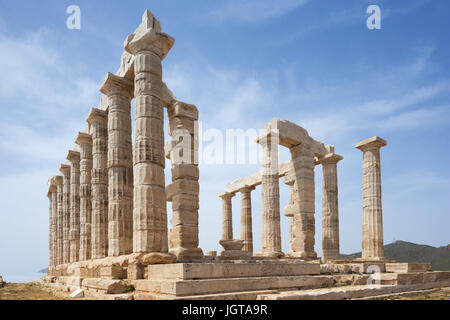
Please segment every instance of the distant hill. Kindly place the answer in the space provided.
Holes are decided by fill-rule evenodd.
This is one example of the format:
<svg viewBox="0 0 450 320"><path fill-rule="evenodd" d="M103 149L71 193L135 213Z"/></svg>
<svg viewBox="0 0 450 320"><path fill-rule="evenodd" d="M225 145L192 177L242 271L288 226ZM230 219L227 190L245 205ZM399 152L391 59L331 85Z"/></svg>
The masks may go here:
<svg viewBox="0 0 450 320"><path fill-rule="evenodd" d="M422 245L399 240L384 246L385 257L400 262L430 262L433 270L450 270L450 245L439 247L434 247L426 245ZM354 258L361 257L361 252L347 255L341 255L342 258Z"/></svg>

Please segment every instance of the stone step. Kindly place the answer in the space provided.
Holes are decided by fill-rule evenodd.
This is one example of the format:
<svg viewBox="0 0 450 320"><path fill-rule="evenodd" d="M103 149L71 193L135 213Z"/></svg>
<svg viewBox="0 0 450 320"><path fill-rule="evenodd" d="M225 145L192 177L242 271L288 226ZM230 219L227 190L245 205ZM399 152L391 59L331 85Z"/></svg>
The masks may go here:
<svg viewBox="0 0 450 320"><path fill-rule="evenodd" d="M306 290L287 291L273 294L262 294L258 295L257 300L333 300L356 299L379 296L395 293L408 292L420 290L424 290L434 288L446 287L450 285L450 280L442 281L409 285L365 285L347 286L326 288Z"/></svg>
<svg viewBox="0 0 450 320"><path fill-rule="evenodd" d="M134 294L134 300L257 300L258 295L265 294L274 294L280 292L276 290L258 290L256 291L245 291L225 293L219 293L200 295L184 296L178 297L174 295L170 295L149 293L145 293L143 292Z"/></svg>
<svg viewBox="0 0 450 320"><path fill-rule="evenodd" d="M385 266L385 271L387 272L400 273L421 272L425 272L431 269L431 264L429 263L386 263Z"/></svg>
<svg viewBox="0 0 450 320"><path fill-rule="evenodd" d="M260 261L253 263L240 262L232 263L180 263L160 265L148 265L148 280L161 279L182 279L186 280L199 279L230 278L244 277L285 276L310 275L316 275L320 274L320 264L299 261L290 263L282 262Z"/></svg>
<svg viewBox="0 0 450 320"><path fill-rule="evenodd" d="M332 276L320 276L322 275L312 276L306 275L304 276L282 276L260 277L229 278L217 279L183 280L172 280L168 279L154 280L136 280L132 281L137 293L142 292L161 294L166 294L178 296L187 296L218 293L224 293L250 291L295 288L308 288L329 287L334 285L335 281Z"/></svg>
<svg viewBox="0 0 450 320"><path fill-rule="evenodd" d="M433 282L450 280L450 271L433 271L431 272L421 272L399 273L384 273L380 274L381 284L392 285L404 285L426 283L431 283Z"/></svg>

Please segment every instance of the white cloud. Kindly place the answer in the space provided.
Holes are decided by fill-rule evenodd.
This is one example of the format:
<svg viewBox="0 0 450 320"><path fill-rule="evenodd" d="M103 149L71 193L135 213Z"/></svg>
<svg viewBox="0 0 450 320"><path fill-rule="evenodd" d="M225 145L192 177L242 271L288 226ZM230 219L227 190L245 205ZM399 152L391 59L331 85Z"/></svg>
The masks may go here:
<svg viewBox="0 0 450 320"><path fill-rule="evenodd" d="M232 21L251 22L275 18L279 17L295 9L308 3L310 0L280 0L276 1L266 0L232 0L221 6L215 9L209 13L210 18L217 22Z"/></svg>

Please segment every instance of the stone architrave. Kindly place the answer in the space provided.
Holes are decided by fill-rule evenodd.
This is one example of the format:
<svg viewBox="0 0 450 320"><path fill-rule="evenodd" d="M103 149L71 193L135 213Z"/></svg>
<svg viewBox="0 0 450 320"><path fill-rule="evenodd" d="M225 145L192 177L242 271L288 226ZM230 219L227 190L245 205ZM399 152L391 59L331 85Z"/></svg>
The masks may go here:
<svg viewBox="0 0 450 320"><path fill-rule="evenodd" d="M107 112L93 108L88 115L87 121L89 124L93 143L92 154L93 160L91 176L91 203L92 207L91 226L91 259L97 259L106 257L108 253L108 182L107 159L108 136L107 129Z"/></svg>
<svg viewBox="0 0 450 320"><path fill-rule="evenodd" d="M80 223L80 240L79 261L85 261L91 259L91 217L92 213L91 198L91 186L92 156L92 139L91 135L87 133L79 132L76 141L80 148Z"/></svg>
<svg viewBox="0 0 450 320"><path fill-rule="evenodd" d="M329 153L324 157L319 160L322 165L323 173L323 186L322 215L322 261L325 262L329 260L335 260L340 258L339 235L339 222L338 199L337 168L337 163L343 159L343 157L333 153Z"/></svg>
<svg viewBox="0 0 450 320"><path fill-rule="evenodd" d="M202 248L198 248L199 242L198 218L199 200L199 170L196 161L198 157L198 149L197 145L198 133L195 129L198 118L198 111L195 105L185 103L178 101L174 101L168 106L169 128L169 134L172 138L171 142L173 146L169 153L172 165L172 183L171 187L172 191L172 208L173 212L171 221L172 227L169 232L169 251L177 256L177 260L201 260L203 256Z"/></svg>
<svg viewBox="0 0 450 320"><path fill-rule="evenodd" d="M382 198L381 176L380 163L380 149L388 144L384 139L374 136L374 137L364 140L354 146L363 152L363 190L362 194L363 206L362 241L362 259L373 260L380 260L384 259L383 242Z"/></svg>
<svg viewBox="0 0 450 320"><path fill-rule="evenodd" d="M162 67L161 62L173 45L174 39L162 32L160 23L150 12L146 10L140 27L133 34L128 36L124 44L125 50L135 57L134 67L135 75L135 133L133 161L134 175L133 243L133 252L137 253L156 252L168 252L166 198L164 175L165 159L164 146L164 129Z"/></svg>
<svg viewBox="0 0 450 320"><path fill-rule="evenodd" d="M71 173L70 175L71 167L65 164L61 164L60 171L63 176L62 204L63 211L62 224L63 238L63 242L62 263L66 264L70 262L70 241L69 237L70 225L70 181Z"/></svg>
<svg viewBox="0 0 450 320"><path fill-rule="evenodd" d="M253 255L253 242L252 219L252 211L251 192L256 188L253 186L247 186L239 190L241 194L241 239L243 242L243 246L242 250L247 252L251 255Z"/></svg>
<svg viewBox="0 0 450 320"><path fill-rule="evenodd" d="M56 228L56 260L54 264L59 265L63 263L63 176L56 176L55 179L57 199Z"/></svg>
<svg viewBox="0 0 450 320"><path fill-rule="evenodd" d="M131 115L131 100L133 96L134 83L128 79L108 73L102 84L100 91L108 97L108 195L108 256L118 256L132 253L133 237L133 179L132 144Z"/></svg>
<svg viewBox="0 0 450 320"><path fill-rule="evenodd" d="M79 261L80 232L80 198L79 194L80 186L80 153L72 150L70 150L67 156L67 159L70 163L71 170L70 185L70 227L69 231L70 249L70 263Z"/></svg>
<svg viewBox="0 0 450 320"><path fill-rule="evenodd" d="M292 160L292 172L294 181L294 196L295 210L292 219L292 228L291 249L290 256L306 259L316 259L317 255L314 249L315 239L315 191L314 172L315 164L314 153L308 144L300 144L290 148Z"/></svg>
<svg viewBox="0 0 450 320"><path fill-rule="evenodd" d="M222 200L222 239L220 240L233 240L233 236L232 213L232 198L234 197L235 193L228 193L227 192L219 194L219 196Z"/></svg>

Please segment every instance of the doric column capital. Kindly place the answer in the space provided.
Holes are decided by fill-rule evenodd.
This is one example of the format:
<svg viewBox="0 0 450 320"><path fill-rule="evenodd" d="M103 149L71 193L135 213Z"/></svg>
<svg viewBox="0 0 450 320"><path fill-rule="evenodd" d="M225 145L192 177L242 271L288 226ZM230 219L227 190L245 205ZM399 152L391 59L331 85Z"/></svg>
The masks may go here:
<svg viewBox="0 0 450 320"><path fill-rule="evenodd" d="M324 165L329 164L335 164L344 159L343 158L343 157L339 155L332 153L328 153L323 157L319 158L316 164L320 164Z"/></svg>
<svg viewBox="0 0 450 320"><path fill-rule="evenodd" d="M82 132L79 132L76 138L75 142L76 144L81 146L84 145L92 145L92 137L90 134Z"/></svg>
<svg viewBox="0 0 450 320"><path fill-rule="evenodd" d="M375 136L359 142L355 144L355 147L359 149L364 152L365 151L372 149L379 149L387 145L387 141L377 136Z"/></svg>
<svg viewBox="0 0 450 320"><path fill-rule="evenodd" d="M124 96L130 98L133 96L134 86L134 82L130 80L123 77L118 76L108 72L103 81L100 88L100 92L108 96L117 95Z"/></svg>
<svg viewBox="0 0 450 320"><path fill-rule="evenodd" d="M168 118L170 119L175 117L179 117L188 118L194 120L198 120L198 110L196 106L192 104L190 104L176 100L173 100L169 105L167 110L168 112Z"/></svg>
<svg viewBox="0 0 450 320"><path fill-rule="evenodd" d="M238 190L239 192L244 193L249 193L254 190L255 190L256 187L252 185L247 185Z"/></svg>
<svg viewBox="0 0 450 320"><path fill-rule="evenodd" d="M59 169L60 171L64 176L69 175L70 175L70 171L71 169L70 165L65 164L61 164Z"/></svg>
<svg viewBox="0 0 450 320"><path fill-rule="evenodd" d="M69 150L67 156L67 160L71 162L72 163L80 162L80 152L75 151L73 150Z"/></svg>
<svg viewBox="0 0 450 320"><path fill-rule="evenodd" d="M124 43L124 47L127 52L134 55L142 51L149 51L158 55L162 61L174 43L174 39L167 34L161 32L161 26L159 22L150 11L146 10L143 16L141 24L135 32L127 37Z"/></svg>
<svg viewBox="0 0 450 320"><path fill-rule="evenodd" d="M235 195L235 193L224 192L224 193L219 194L218 196L224 200L226 199L230 199L234 197Z"/></svg>
<svg viewBox="0 0 450 320"><path fill-rule="evenodd" d="M62 185L63 181L63 177L59 175L53 177L55 182L56 187L57 186Z"/></svg>
<svg viewBox="0 0 450 320"><path fill-rule="evenodd" d="M92 108L87 117L86 120L89 124L92 124L96 122L105 123L107 123L107 112L96 108Z"/></svg>

